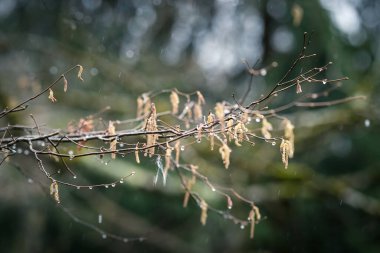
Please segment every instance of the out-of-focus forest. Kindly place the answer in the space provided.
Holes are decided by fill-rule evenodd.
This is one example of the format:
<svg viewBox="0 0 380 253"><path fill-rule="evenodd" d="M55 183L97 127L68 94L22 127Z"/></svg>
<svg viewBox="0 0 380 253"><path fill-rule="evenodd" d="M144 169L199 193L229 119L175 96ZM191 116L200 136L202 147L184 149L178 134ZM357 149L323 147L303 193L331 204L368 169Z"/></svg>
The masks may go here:
<svg viewBox="0 0 380 253"><path fill-rule="evenodd" d="M103 161L96 157L71 161L70 166L78 175L76 181L86 184L109 182L133 171L137 174L115 188L84 190L60 187L61 208L49 197L49 185L26 150L20 149L14 157L0 166L0 252L290 252L359 252L372 253L380 252L380 148L380 98L380 46L380 2L375 0L325 0L295 1L273 0L264 1L222 0L199 1L143 0L126 1L108 0L54 1L0 0L0 109L14 105L39 92L67 69L80 63L84 68L83 83L74 74L68 77L69 89L65 94L62 89L55 89L56 103L51 103L45 95L29 103L28 110L0 119L1 126L12 124L35 125L28 114L33 114L38 123L54 129L66 129L69 122L101 111L110 106L101 116L104 121L134 118L136 114L136 98L144 92L175 88L188 92L201 90L211 111L215 102L223 100L233 102L232 93L241 98L245 94L250 78L242 59L258 69L276 61L279 65L265 75L253 78L253 88L247 99L257 98L268 91L288 70L302 47L304 32L313 33L308 52L318 55L304 64L305 68L333 62L326 72L326 78L350 77L325 100L364 95L367 99L321 108L295 108L282 112L295 124L295 155L285 171L278 147L264 142L232 149L230 169L225 170L218 151L210 151L208 144L192 145L182 159L197 163L210 180L234 189L243 196L254 201L260 209L263 219L256 225L254 239L249 238L249 228L243 228L215 213L209 212L205 227L199 222L200 208L191 200L187 208L182 208L183 192L175 173L169 173L166 186L152 183L157 170L155 161L146 157L137 165L132 157ZM215 205L224 205L225 201L207 188L198 188ZM144 238L125 242L103 237L97 229L128 238ZM230 211L245 218L250 209L237 204ZM170 105L168 101L158 100L157 107L167 109Z"/></svg>

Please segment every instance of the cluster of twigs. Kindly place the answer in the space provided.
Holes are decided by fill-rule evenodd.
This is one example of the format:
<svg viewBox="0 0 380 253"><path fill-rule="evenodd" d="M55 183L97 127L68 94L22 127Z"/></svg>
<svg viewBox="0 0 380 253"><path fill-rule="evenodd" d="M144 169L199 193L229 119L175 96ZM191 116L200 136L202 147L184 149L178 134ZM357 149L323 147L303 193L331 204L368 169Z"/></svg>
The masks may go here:
<svg viewBox="0 0 380 253"><path fill-rule="evenodd" d="M123 183L136 173L132 172L124 177L114 181L95 185L80 185L59 179L60 167L56 170L46 168L46 160L53 159L60 163L63 169L76 178L75 170L70 167L67 161L92 156L116 158L132 157L138 164L143 157L155 157L157 167L157 174L154 180L156 184L160 174L165 185L168 173L172 171L177 174L185 192L183 206L186 207L191 197L201 209L201 224L206 224L208 211L213 211L243 227L250 226L250 237L254 238L254 225L260 221L261 216L258 208L253 201L241 195L233 189L216 184L199 170L196 164L187 163L180 158L187 146L206 141L210 144L210 150L218 149L224 167L228 170L230 163L230 156L234 146L255 145L255 141L263 141L275 146L279 142L279 153L286 169L289 160L294 154L294 126L291 121L279 113L294 107L323 107L347 102L362 97L350 97L338 100L319 101L319 98L328 96L331 90L339 87L340 82L348 78L329 79L319 78L332 63L322 66L303 70L291 78L296 68L302 61L314 57L316 54L305 54L310 39L305 32L303 46L297 58L282 78L264 95L244 105L249 97L245 95L238 101L235 97L233 102L222 101L215 105L214 109L205 114L206 98L198 91L191 93L185 93L175 89L146 93L137 98L137 114L134 119L109 121L107 126L99 129L94 126L95 114L70 123L67 130L54 130L40 127L32 115L35 126L9 125L1 128L0 151L1 158L0 165L18 153L18 146L25 146L24 155L31 154L42 173L51 181L50 193L57 203L60 203L59 187L64 186L80 189L107 188ZM63 82L64 92L68 89L67 75L78 68L78 78L83 81L82 77L83 67L78 65L69 69L45 89L12 108L5 108L0 114L0 119L26 109L29 102L45 94L55 103L54 89ZM212 191L226 198L226 209L218 209L210 205L203 196L193 190L195 184L204 184ZM273 101L286 91L294 88L294 93L299 94L292 102L273 108L269 108ZM273 63L269 66L261 69L252 69L247 63L247 71L252 76L246 94L251 90L253 77L265 76L270 68L276 67L278 63ZM246 217L239 218L230 213L236 200L251 207ZM160 112L156 110L155 99L165 96L170 100L171 110ZM322 92L303 94L303 86L310 84L328 85ZM278 128L274 130L273 121L279 121ZM68 151L69 145L78 147Z"/></svg>

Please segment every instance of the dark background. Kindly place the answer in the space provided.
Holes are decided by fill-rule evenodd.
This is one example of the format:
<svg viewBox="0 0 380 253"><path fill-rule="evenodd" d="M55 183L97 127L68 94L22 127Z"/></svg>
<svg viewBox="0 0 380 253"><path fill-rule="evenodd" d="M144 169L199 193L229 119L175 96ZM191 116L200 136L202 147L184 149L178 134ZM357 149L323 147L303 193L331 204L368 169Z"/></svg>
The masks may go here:
<svg viewBox="0 0 380 253"><path fill-rule="evenodd" d="M55 91L58 102L53 104L44 96L31 103L28 111L12 115L1 121L1 125L14 124L34 125L28 115L32 113L38 122L52 128L66 129L67 123L111 106L111 110L102 116L105 120L134 118L137 96L144 92L176 87L185 91L201 90L211 110L214 102L223 100L232 101L231 95L243 96L249 80L242 58L259 68L276 61L280 65L266 76L254 79L254 89L249 98L256 98L267 90L286 72L302 46L303 32L314 32L308 52L318 55L304 66L320 66L330 61L335 62L326 73L326 78L350 77L342 87L331 95L330 99L359 95L367 95L367 100L318 109L293 109L284 113L296 126L296 153L287 170L283 169L278 148L266 143L259 143L254 147L233 148L229 171L224 169L217 151L211 152L206 144L191 148L183 158L199 164L211 181L236 188L238 192L257 203L264 218L256 227L255 240L250 240L248 231L210 211L206 227L199 223L200 208L192 201L186 209L182 208L183 194L175 174L169 176L167 187L152 184L157 169L153 161L145 158L138 167L131 156L104 163L95 157L71 162L70 166L78 173L77 183L111 182L135 170L137 174L124 184L112 189L85 190L61 189L61 202L66 209L58 208L48 194L49 184L40 174L36 164L21 147L17 156L0 167L0 252L331 252L380 252L380 190L378 182L380 178L379 83L379 66L380 2L373 0L248 1L230 0L204 1L168 1L164 0L130 1L85 0L79 1L52 1L0 0L0 103L3 108L21 101L45 87L69 67L80 63L85 69L83 84L72 74L69 78L69 91L65 94L60 90ZM131 238L144 237L143 241L123 242L103 237L97 231L77 222L71 215L111 233ZM212 203L222 206L225 201L205 188L198 189ZM243 205L237 205L231 212L245 218L250 210ZM294 24L296 5L303 13L299 24ZM168 108L168 100L157 102L158 108ZM99 213L104 221L98 224ZM286 97L279 102L290 100Z"/></svg>

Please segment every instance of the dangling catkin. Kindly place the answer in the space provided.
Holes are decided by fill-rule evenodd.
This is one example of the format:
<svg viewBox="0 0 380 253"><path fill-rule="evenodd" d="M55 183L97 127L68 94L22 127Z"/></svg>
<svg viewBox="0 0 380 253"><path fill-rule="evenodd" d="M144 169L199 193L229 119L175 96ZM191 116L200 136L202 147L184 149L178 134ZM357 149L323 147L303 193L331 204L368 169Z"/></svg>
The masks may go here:
<svg viewBox="0 0 380 253"><path fill-rule="evenodd" d="M110 146L110 150L112 151L111 156L112 159L114 159L116 158L117 144L117 140L116 136L115 136L113 140L111 141ZM116 131L115 128L114 123L111 121L109 121L108 131L108 135L116 135Z"/></svg>
<svg viewBox="0 0 380 253"><path fill-rule="evenodd" d="M207 214L208 206L206 202L202 199L200 205L201 210L201 214L200 221L202 225L205 225L207 221Z"/></svg>
<svg viewBox="0 0 380 253"><path fill-rule="evenodd" d="M217 103L215 107L215 115L216 117L219 121L219 123L221 127L221 131L224 132L225 127L224 122L224 104L222 103Z"/></svg>
<svg viewBox="0 0 380 253"><path fill-rule="evenodd" d="M140 161L138 148L138 144L136 144L135 153L135 157L136 163L138 163L139 165Z"/></svg>
<svg viewBox="0 0 380 253"><path fill-rule="evenodd" d="M284 163L285 167L286 170L288 166L288 162L290 151L290 142L287 140L283 139L280 146L280 150L282 157L282 162Z"/></svg>
<svg viewBox="0 0 380 253"><path fill-rule="evenodd" d="M170 96L170 100L172 108L172 114L174 114L174 115L178 113L178 107L180 102L179 97L177 93L178 92L172 91Z"/></svg>
<svg viewBox="0 0 380 253"><path fill-rule="evenodd" d="M59 204L60 203L59 194L58 183L55 181L54 180L50 186L50 195L52 195L53 196L55 201Z"/></svg>
<svg viewBox="0 0 380 253"><path fill-rule="evenodd" d="M164 172L164 176L166 176L171 165L171 157L172 149L168 144L167 146L165 156L165 163Z"/></svg>
<svg viewBox="0 0 380 253"><path fill-rule="evenodd" d="M295 151L294 144L295 137L294 132L294 126L289 119L284 119L282 123L282 124L284 128L284 138L289 141L290 148L289 153L289 158L293 158L294 154L294 149Z"/></svg>
<svg viewBox="0 0 380 253"><path fill-rule="evenodd" d="M153 132L158 130L157 127L157 118L156 109L154 103L151 103L151 112L147 120L146 127L146 131L149 132ZM153 156L155 152L155 148L156 142L158 138L158 134L155 134L149 133L146 135L147 143L146 141L146 146L149 147L147 150L149 157L152 157Z"/></svg>
<svg viewBox="0 0 380 253"><path fill-rule="evenodd" d="M219 152L221 155L223 162L224 165L226 169L228 169L230 162L230 156L231 150L225 142L224 142L222 146L220 147Z"/></svg>
<svg viewBox="0 0 380 253"><path fill-rule="evenodd" d="M262 125L261 132L264 138L269 139L271 138L271 133L269 132L273 130L272 124L268 122L266 118L263 118L262 123Z"/></svg>

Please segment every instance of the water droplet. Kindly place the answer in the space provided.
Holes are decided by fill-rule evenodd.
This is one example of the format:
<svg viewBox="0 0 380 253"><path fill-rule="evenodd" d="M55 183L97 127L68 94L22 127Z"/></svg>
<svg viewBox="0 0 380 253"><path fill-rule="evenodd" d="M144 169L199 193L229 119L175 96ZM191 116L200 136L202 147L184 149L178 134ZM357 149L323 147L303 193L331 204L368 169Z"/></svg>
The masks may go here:
<svg viewBox="0 0 380 253"><path fill-rule="evenodd" d="M169 139L170 141L173 140L173 137L170 137Z"/></svg>
<svg viewBox="0 0 380 253"><path fill-rule="evenodd" d="M30 154L29 150L24 150L24 155L29 155Z"/></svg>
<svg viewBox="0 0 380 253"><path fill-rule="evenodd" d="M213 186L211 189L214 193L216 190Z"/></svg>
<svg viewBox="0 0 380 253"><path fill-rule="evenodd" d="M72 177L75 179L78 177L75 175Z"/></svg>
<svg viewBox="0 0 380 253"><path fill-rule="evenodd" d="M228 205L228 209L232 209L232 205Z"/></svg>
<svg viewBox="0 0 380 253"><path fill-rule="evenodd" d="M201 143L201 139L197 139L196 143L197 141L197 143Z"/></svg>
<svg viewBox="0 0 380 253"><path fill-rule="evenodd" d="M99 214L98 217L98 223L101 224L102 222L102 214Z"/></svg>
<svg viewBox="0 0 380 253"><path fill-rule="evenodd" d="M75 187L79 190L80 188L80 186Z"/></svg>
<svg viewBox="0 0 380 253"><path fill-rule="evenodd" d="M124 147L124 143L120 143L119 145L121 148Z"/></svg>
<svg viewBox="0 0 380 253"><path fill-rule="evenodd" d="M17 153L21 154L23 151L21 148L18 148L17 151Z"/></svg>
<svg viewBox="0 0 380 253"><path fill-rule="evenodd" d="M108 164L108 162L103 162L105 163L103 164L107 166Z"/></svg>
<svg viewBox="0 0 380 253"><path fill-rule="evenodd" d="M126 239L125 237L123 240L124 243L127 243L128 241L127 237Z"/></svg>
<svg viewBox="0 0 380 253"><path fill-rule="evenodd" d="M241 229L244 229L245 227L242 223L240 226Z"/></svg>
<svg viewBox="0 0 380 253"><path fill-rule="evenodd" d="M122 180L119 181L121 185L122 184L125 182Z"/></svg>
<svg viewBox="0 0 380 253"><path fill-rule="evenodd" d="M107 237L107 235L106 234L102 234L102 239L106 239Z"/></svg>
<svg viewBox="0 0 380 253"><path fill-rule="evenodd" d="M250 117L248 117L247 121L250 122L251 122L252 118Z"/></svg>
<svg viewBox="0 0 380 253"><path fill-rule="evenodd" d="M108 188L109 186L110 185L105 185L105 188Z"/></svg>
<svg viewBox="0 0 380 253"><path fill-rule="evenodd" d="M94 188L90 186L89 189L92 190Z"/></svg>
<svg viewBox="0 0 380 253"><path fill-rule="evenodd" d="M184 151L185 149L186 148L182 145L180 148L181 151Z"/></svg>
<svg viewBox="0 0 380 253"><path fill-rule="evenodd" d="M43 142L41 142L41 146L44 147L45 145L45 143Z"/></svg>
<svg viewBox="0 0 380 253"><path fill-rule="evenodd" d="M117 185L114 183L112 183L111 186L114 187Z"/></svg>
<svg viewBox="0 0 380 253"><path fill-rule="evenodd" d="M274 146L276 145L276 142L273 142L271 143L273 147Z"/></svg>
<svg viewBox="0 0 380 253"><path fill-rule="evenodd" d="M365 127L370 127L371 122L370 121L369 119L365 119L364 123Z"/></svg>
<svg viewBox="0 0 380 253"><path fill-rule="evenodd" d="M321 82L324 84L328 83L327 82L327 79L325 79Z"/></svg>
<svg viewBox="0 0 380 253"><path fill-rule="evenodd" d="M256 118L255 120L258 124L261 120L260 118Z"/></svg>
<svg viewBox="0 0 380 253"><path fill-rule="evenodd" d="M34 182L33 179L29 178L28 179L28 183L33 183Z"/></svg>

